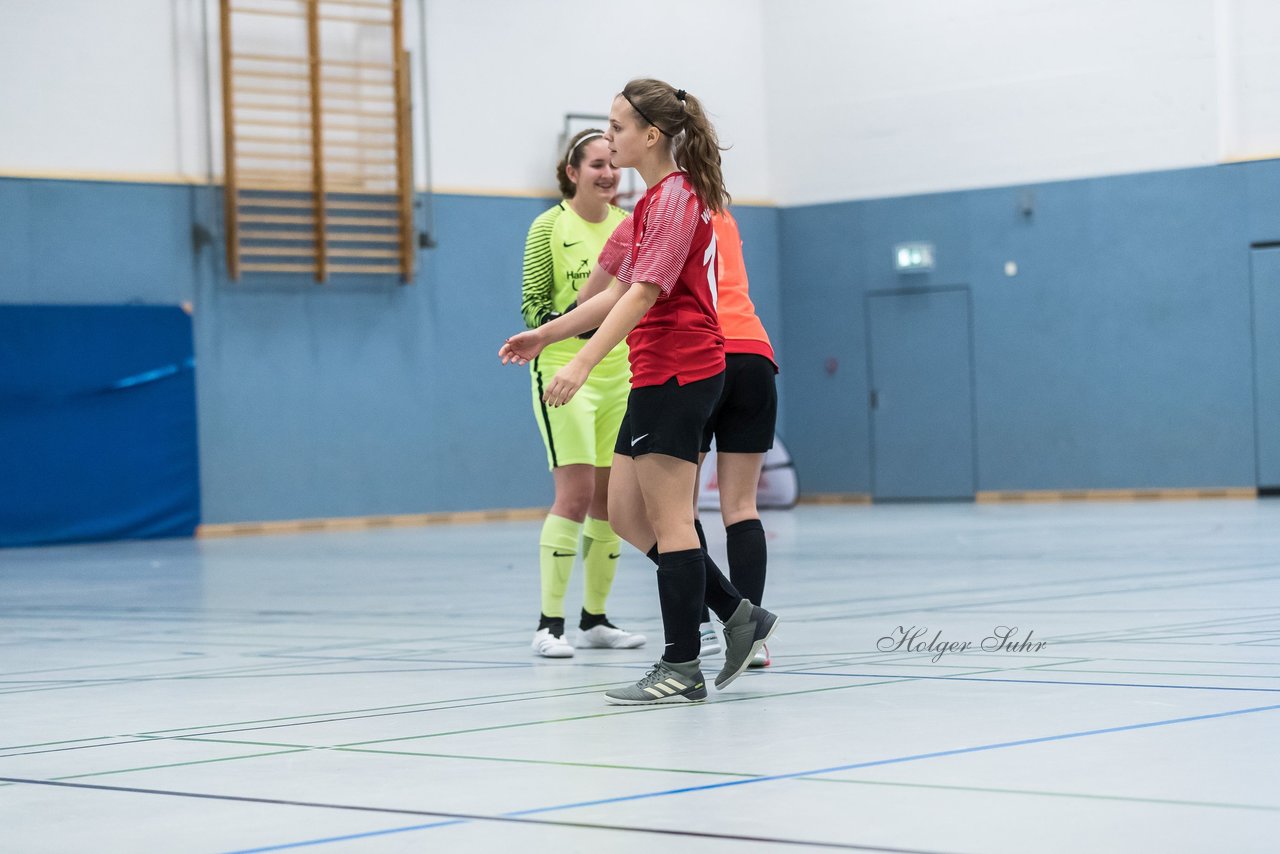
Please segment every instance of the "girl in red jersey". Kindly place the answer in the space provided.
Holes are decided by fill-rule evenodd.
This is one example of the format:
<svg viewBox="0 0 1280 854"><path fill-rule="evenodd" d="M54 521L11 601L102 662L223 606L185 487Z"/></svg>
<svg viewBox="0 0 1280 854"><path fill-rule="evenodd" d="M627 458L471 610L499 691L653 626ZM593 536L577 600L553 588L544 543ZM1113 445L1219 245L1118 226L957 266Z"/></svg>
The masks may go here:
<svg viewBox="0 0 1280 854"><path fill-rule="evenodd" d="M716 243L710 215L723 210L728 200L720 169L720 150L714 130L697 99L658 80L632 80L613 101L606 136L616 167L635 167L649 188L633 213L618 227L600 255L599 265L615 279L607 289L558 319L508 338L498 353L503 362L528 363L548 344L599 326L591 340L549 382L543 397L549 406L561 406L575 394L599 360L625 337L630 347L632 390L617 442L609 488L609 516L616 533L658 562L658 584L666 645L662 657L637 684L605 692L612 704L699 702L707 697L699 662L699 620L703 599L724 622L725 664L714 683L723 689L742 672L776 627L777 616L746 601L705 557L694 526L692 504L702 432L723 387L724 341L716 316Z"/></svg>

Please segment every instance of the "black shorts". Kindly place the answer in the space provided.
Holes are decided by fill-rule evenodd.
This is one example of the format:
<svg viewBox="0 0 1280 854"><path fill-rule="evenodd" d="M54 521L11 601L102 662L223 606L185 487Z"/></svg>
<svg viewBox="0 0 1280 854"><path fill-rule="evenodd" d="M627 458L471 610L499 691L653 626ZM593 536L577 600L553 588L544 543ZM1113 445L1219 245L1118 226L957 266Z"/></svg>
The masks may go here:
<svg viewBox="0 0 1280 854"><path fill-rule="evenodd" d="M680 386L674 377L662 385L633 388L628 399L627 411L623 418L615 447L615 453L633 458L652 453L664 454L694 463L698 463L700 443L703 429L720 395L725 375L721 373L709 378Z"/></svg>
<svg viewBox="0 0 1280 854"><path fill-rule="evenodd" d="M777 414L776 369L774 363L764 356L753 354L728 353L726 357L725 381L721 395L703 431L701 449L704 453L710 450L713 434L718 452L733 453L765 453L773 446Z"/></svg>

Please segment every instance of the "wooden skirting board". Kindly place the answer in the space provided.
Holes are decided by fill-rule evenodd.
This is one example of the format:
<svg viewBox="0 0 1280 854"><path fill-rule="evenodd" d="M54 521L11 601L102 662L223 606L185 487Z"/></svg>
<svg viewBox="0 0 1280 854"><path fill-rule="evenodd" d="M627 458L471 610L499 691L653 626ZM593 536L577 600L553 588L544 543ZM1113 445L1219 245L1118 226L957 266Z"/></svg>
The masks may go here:
<svg viewBox="0 0 1280 854"><path fill-rule="evenodd" d="M985 491L976 493L975 500L979 503L1013 503L1091 501L1140 501L1163 500L1236 499L1257 499L1257 489L1250 487L1223 487L1217 488L1119 489ZM858 493L814 493L801 495L798 503L813 505L868 505L874 503L872 496Z"/></svg>
<svg viewBox="0 0 1280 854"><path fill-rule="evenodd" d="M197 526L197 538L209 538L330 531L352 531L437 525L516 521L534 521L544 519L549 507L522 508L434 513L207 524ZM979 492L975 498L978 503L1038 503L1084 501L1129 501L1227 499L1257 499L1256 488L1215 488L998 491ZM873 501L871 495L858 493L813 493L800 496L798 503L808 505L871 505Z"/></svg>
<svg viewBox="0 0 1280 854"><path fill-rule="evenodd" d="M417 527L433 525L481 523L485 522L541 520L546 516L549 507L373 516L328 518L253 522L201 524L195 533L198 538L212 538L251 535L283 534L324 531L355 531L388 528Z"/></svg>
<svg viewBox="0 0 1280 854"><path fill-rule="evenodd" d="M987 491L977 493L976 500L980 503L1017 503L1040 502L1095 501L1139 501L1162 500L1225 499L1257 499L1257 488L1225 487L1221 488L1122 489L1048 490L1008 491Z"/></svg>
<svg viewBox="0 0 1280 854"><path fill-rule="evenodd" d="M823 505L840 505L844 504L867 505L872 504L872 498L869 494L853 493L808 493L799 495L798 504Z"/></svg>

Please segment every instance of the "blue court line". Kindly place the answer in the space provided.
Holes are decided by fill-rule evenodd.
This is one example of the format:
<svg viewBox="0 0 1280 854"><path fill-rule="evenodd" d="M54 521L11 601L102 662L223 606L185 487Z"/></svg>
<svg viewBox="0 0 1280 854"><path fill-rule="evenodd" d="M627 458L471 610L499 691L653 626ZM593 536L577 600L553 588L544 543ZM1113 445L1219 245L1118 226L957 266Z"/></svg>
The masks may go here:
<svg viewBox="0 0 1280 854"><path fill-rule="evenodd" d="M502 814L506 816L518 816L637 800L759 783L799 778L894 764L1057 741L1235 716L1260 712L1280 710L1280 704L1201 715L1026 739L862 762L811 770L743 779L627 796L539 808Z"/></svg>
<svg viewBox="0 0 1280 854"><path fill-rule="evenodd" d="M439 827L468 823L468 819L455 819L444 821L403 827L386 829L326 838L247 849L238 849L224 854L260 854L260 852L271 852L331 843L342 842Z"/></svg>
<svg viewBox="0 0 1280 854"><path fill-rule="evenodd" d="M664 790L501 813L499 818L515 818L553 812L644 800L661 797L707 791L766 782L772 782L917 761L1115 733L1264 712L1280 710L1279 704L1201 715L1003 742L833 766L824 768ZM310 846L374 835L396 833L460 823L456 820L425 825L387 829L353 836L301 841L273 847L249 849L228 854L246 854Z"/></svg>

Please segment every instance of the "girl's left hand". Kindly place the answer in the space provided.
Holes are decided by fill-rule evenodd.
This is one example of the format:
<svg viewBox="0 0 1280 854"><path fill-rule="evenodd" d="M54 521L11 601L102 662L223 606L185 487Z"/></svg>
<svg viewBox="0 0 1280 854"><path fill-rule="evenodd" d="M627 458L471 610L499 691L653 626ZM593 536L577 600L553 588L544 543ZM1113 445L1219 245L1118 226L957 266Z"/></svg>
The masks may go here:
<svg viewBox="0 0 1280 854"><path fill-rule="evenodd" d="M515 363L521 365L526 364L534 359L541 351L545 345L540 339L539 330L534 329L524 331L508 338L499 350L499 357L503 364Z"/></svg>
<svg viewBox="0 0 1280 854"><path fill-rule="evenodd" d="M543 400L547 405L555 407L568 403L585 382L589 374L589 370L579 365L576 359L571 361L556 372L544 392Z"/></svg>

